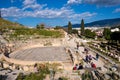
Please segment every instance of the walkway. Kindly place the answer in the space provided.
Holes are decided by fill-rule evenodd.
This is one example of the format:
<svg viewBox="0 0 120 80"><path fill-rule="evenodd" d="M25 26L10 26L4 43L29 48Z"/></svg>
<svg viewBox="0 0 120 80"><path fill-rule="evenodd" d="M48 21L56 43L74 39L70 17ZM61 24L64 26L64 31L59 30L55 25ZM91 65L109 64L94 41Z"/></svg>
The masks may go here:
<svg viewBox="0 0 120 80"><path fill-rule="evenodd" d="M76 48L77 43L76 45L76 42L82 43L79 41L83 41L79 38L75 38L77 37L68 38L70 37L66 34L66 39L68 44L67 47L68 45L69 49L70 47L73 52L78 51L79 53L80 57L79 58L83 57L81 58L85 59L86 54L82 52L84 51L84 47L81 46L81 48L80 46L78 50ZM92 59L92 62L95 63L97 67L101 67L102 71L104 71L104 72L108 70L106 69L105 69L104 65L106 64L100 59L97 61L94 59ZM94 51L90 49L89 53L88 51L89 54L87 55L90 55L94 58L95 58L96 51L95 53ZM91 67L90 64L91 63L88 63L84 62L84 67ZM77 62L77 64L78 64L78 63ZM71 68L71 70L72 70L72 69Z"/></svg>

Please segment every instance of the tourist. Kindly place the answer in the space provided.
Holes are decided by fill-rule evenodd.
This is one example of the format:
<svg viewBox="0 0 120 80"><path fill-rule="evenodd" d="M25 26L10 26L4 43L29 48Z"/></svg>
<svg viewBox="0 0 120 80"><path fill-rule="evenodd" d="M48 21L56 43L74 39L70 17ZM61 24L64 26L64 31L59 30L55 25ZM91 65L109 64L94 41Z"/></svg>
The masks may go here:
<svg viewBox="0 0 120 80"><path fill-rule="evenodd" d="M92 56L90 55L87 57L89 58L89 62L91 62L92 58Z"/></svg>
<svg viewBox="0 0 120 80"><path fill-rule="evenodd" d="M78 64L75 64L74 68L73 66L73 70L77 70L78 68Z"/></svg>
<svg viewBox="0 0 120 80"><path fill-rule="evenodd" d="M34 67L34 72L37 73L38 73L38 67Z"/></svg>
<svg viewBox="0 0 120 80"><path fill-rule="evenodd" d="M89 56L87 54L85 57L85 60L88 64L89 60Z"/></svg>
<svg viewBox="0 0 120 80"><path fill-rule="evenodd" d="M99 58L99 54L97 52L96 54L96 60L100 59Z"/></svg>
<svg viewBox="0 0 120 80"><path fill-rule="evenodd" d="M86 52L86 48L84 48L84 52Z"/></svg>
<svg viewBox="0 0 120 80"><path fill-rule="evenodd" d="M79 43L77 41L77 49L79 49Z"/></svg>
<svg viewBox="0 0 120 80"><path fill-rule="evenodd" d="M92 56L90 54L89 56L89 60L92 60Z"/></svg>
<svg viewBox="0 0 120 80"><path fill-rule="evenodd" d="M84 69L83 68L83 66L80 62L79 65L78 70Z"/></svg>
<svg viewBox="0 0 120 80"><path fill-rule="evenodd" d="M88 54L88 49L86 48L84 48L85 53Z"/></svg>
<svg viewBox="0 0 120 80"><path fill-rule="evenodd" d="M116 64L114 64L111 69L113 70L111 71L117 71L118 68Z"/></svg>
<svg viewBox="0 0 120 80"><path fill-rule="evenodd" d="M92 62L91 63L91 67L95 69L96 69L96 65Z"/></svg>
<svg viewBox="0 0 120 80"><path fill-rule="evenodd" d="M34 72L37 73L38 71L38 67L37 63L35 63L34 68Z"/></svg>

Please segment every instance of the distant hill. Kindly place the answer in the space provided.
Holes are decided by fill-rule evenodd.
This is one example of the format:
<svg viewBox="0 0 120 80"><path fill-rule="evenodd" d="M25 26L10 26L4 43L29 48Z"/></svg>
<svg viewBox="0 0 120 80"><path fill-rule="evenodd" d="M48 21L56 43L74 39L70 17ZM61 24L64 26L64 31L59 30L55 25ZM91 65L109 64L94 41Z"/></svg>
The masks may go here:
<svg viewBox="0 0 120 80"><path fill-rule="evenodd" d="M107 26L111 27L120 25L120 18L116 18L112 19L107 19L96 21L90 23L86 23L85 26L86 27L103 27ZM75 28L81 27L80 26L80 24L73 24L72 27ZM68 27L66 26L65 26L63 27Z"/></svg>
<svg viewBox="0 0 120 80"><path fill-rule="evenodd" d="M0 29L11 29L22 28L26 27L24 25L14 22L9 21L2 18L0 18Z"/></svg>

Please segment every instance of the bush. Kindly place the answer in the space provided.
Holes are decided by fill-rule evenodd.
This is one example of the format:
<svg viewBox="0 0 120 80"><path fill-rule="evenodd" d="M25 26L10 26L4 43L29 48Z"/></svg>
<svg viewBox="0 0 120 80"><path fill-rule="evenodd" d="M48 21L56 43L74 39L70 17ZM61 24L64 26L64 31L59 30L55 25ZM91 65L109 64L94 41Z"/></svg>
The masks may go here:
<svg viewBox="0 0 120 80"><path fill-rule="evenodd" d="M74 29L72 31L73 34L78 34L78 30Z"/></svg>
<svg viewBox="0 0 120 80"><path fill-rule="evenodd" d="M96 33L91 31L92 30L86 29L84 34L85 36L85 37L89 38L93 38L94 39L96 35Z"/></svg>
<svg viewBox="0 0 120 80"><path fill-rule="evenodd" d="M59 79L57 80L68 80L68 78L64 77L59 77Z"/></svg>
<svg viewBox="0 0 120 80"><path fill-rule="evenodd" d="M37 73L31 73L28 75L24 75L21 73L19 74L16 80L45 80L43 79L47 76L46 75L50 73L49 68L46 66L43 67L42 65L39 65L39 72Z"/></svg>

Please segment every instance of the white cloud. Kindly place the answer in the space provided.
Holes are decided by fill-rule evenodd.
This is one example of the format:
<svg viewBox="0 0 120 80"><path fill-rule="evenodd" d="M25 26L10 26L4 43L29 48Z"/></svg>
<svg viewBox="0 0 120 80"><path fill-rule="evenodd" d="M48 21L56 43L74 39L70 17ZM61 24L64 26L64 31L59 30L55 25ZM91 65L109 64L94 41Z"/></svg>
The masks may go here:
<svg viewBox="0 0 120 80"><path fill-rule="evenodd" d="M9 8L1 8L2 16L5 17L21 17L23 12L22 11L22 10L16 7L11 7Z"/></svg>
<svg viewBox="0 0 120 80"><path fill-rule="evenodd" d="M119 5L120 4L120 0L84 0L85 3L91 4L95 4L99 6L110 6Z"/></svg>
<svg viewBox="0 0 120 80"><path fill-rule="evenodd" d="M76 14L74 10L70 8L65 7L59 8L61 9L55 8L49 8L48 9L47 4L39 4L35 1L37 0L25 0L23 3L23 7L21 9L17 7L2 8L1 10L2 12L2 16L5 17L21 18L28 17L43 18L59 18L68 19L72 19L77 20L79 17L79 19L83 18L92 17L90 16L95 16L96 14L97 13L92 13L88 12L78 13ZM71 1L76 2L81 0L68 0ZM31 9L33 10L28 10L28 8Z"/></svg>
<svg viewBox="0 0 120 80"><path fill-rule="evenodd" d="M68 0L67 3L68 4L81 4L82 2L82 0Z"/></svg>
<svg viewBox="0 0 120 80"><path fill-rule="evenodd" d="M5 17L13 17L18 18L29 17L44 18L59 18L74 19L83 18L90 17L96 15L96 13L85 12L83 13L77 14L73 11L75 10L65 8L65 7L60 8L62 9L51 9L47 8L39 10L29 11L17 8L18 7L11 7L9 8L4 8L0 9L2 10L2 16Z"/></svg>
<svg viewBox="0 0 120 80"><path fill-rule="evenodd" d="M120 8L118 8L113 11L116 13L120 12Z"/></svg>
<svg viewBox="0 0 120 80"><path fill-rule="evenodd" d="M83 0L84 2L85 3L90 4L94 4L98 6L112 6L119 5L120 4L120 0Z"/></svg>
<svg viewBox="0 0 120 80"><path fill-rule="evenodd" d="M47 9L41 10L34 12L36 16L37 17L50 18L67 18L71 13L72 15L72 12L74 11L63 8L65 9L62 8L60 9L51 9L45 8Z"/></svg>
<svg viewBox="0 0 120 80"><path fill-rule="evenodd" d="M119 5L120 4L120 0L68 0L67 3L67 4L71 4L69 5L74 4L83 4L81 3L88 4L94 4L98 6L112 6Z"/></svg>
<svg viewBox="0 0 120 80"><path fill-rule="evenodd" d="M97 15L97 13L84 12L80 14L72 14L74 15L68 17L72 18L76 18L74 19L80 18L84 18L91 17Z"/></svg>
<svg viewBox="0 0 120 80"><path fill-rule="evenodd" d="M30 4L32 5L27 5L23 7L23 10L30 8L31 9L35 9L33 10L37 9L41 9L46 6L48 5L46 4L42 5L38 4Z"/></svg>
<svg viewBox="0 0 120 80"><path fill-rule="evenodd" d="M23 3L23 5L30 5L36 3L36 0L24 0Z"/></svg>
<svg viewBox="0 0 120 80"><path fill-rule="evenodd" d="M15 1L16 0L11 0L11 3L14 3Z"/></svg>
<svg viewBox="0 0 120 80"><path fill-rule="evenodd" d="M43 5L38 4L36 0L24 0L23 3L23 10L30 8L33 9L41 9L46 6L47 6L47 4L43 4Z"/></svg>

